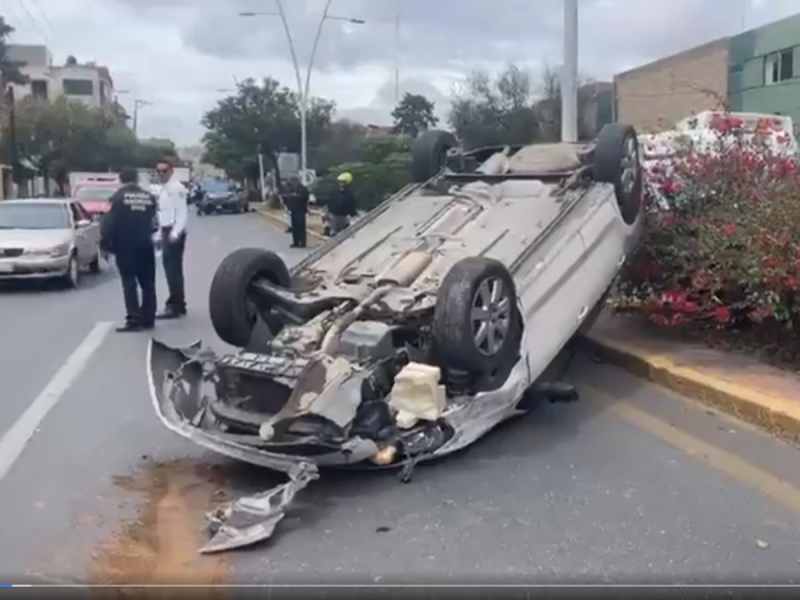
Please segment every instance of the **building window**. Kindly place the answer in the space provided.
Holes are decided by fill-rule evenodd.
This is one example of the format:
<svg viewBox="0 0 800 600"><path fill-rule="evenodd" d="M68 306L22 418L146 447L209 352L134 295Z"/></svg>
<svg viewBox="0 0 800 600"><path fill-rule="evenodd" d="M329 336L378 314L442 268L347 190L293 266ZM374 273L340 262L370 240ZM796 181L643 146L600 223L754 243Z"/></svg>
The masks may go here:
<svg viewBox="0 0 800 600"><path fill-rule="evenodd" d="M48 82L44 80L31 80L31 92L33 97L37 99L46 100L48 99Z"/></svg>
<svg viewBox="0 0 800 600"><path fill-rule="evenodd" d="M84 79L63 79L62 85L64 94L72 96L92 96L94 92L93 80Z"/></svg>
<svg viewBox="0 0 800 600"><path fill-rule="evenodd" d="M788 49L765 56L764 80L765 85L772 85L794 78L793 57L793 49Z"/></svg>

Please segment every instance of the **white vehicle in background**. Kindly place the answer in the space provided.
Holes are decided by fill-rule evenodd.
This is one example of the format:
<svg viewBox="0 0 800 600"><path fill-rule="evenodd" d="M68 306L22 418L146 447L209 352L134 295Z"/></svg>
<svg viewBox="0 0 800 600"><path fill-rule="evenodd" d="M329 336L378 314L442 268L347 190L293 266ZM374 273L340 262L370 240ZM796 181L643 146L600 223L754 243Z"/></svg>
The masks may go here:
<svg viewBox="0 0 800 600"><path fill-rule="evenodd" d="M100 225L89 216L78 202L67 199L47 199L37 198L0 201L0 280L39 279L58 279L65 287L74 288L79 285L81 270L86 269L93 273L100 272Z"/></svg>
<svg viewBox="0 0 800 600"><path fill-rule="evenodd" d="M74 196L77 189L83 186L90 185L109 186L120 185L120 180L119 173L109 172L71 172L68 177L68 181L70 190L70 195Z"/></svg>
<svg viewBox="0 0 800 600"><path fill-rule="evenodd" d="M768 152L779 158L798 159L798 144L794 134L793 122L790 117L759 113L705 111L693 116L687 117L678 122L674 129L654 134L641 134L639 138L647 191L660 207L666 209L669 204L667 199L679 161L689 156L713 155L733 146L756 149L760 152Z"/></svg>

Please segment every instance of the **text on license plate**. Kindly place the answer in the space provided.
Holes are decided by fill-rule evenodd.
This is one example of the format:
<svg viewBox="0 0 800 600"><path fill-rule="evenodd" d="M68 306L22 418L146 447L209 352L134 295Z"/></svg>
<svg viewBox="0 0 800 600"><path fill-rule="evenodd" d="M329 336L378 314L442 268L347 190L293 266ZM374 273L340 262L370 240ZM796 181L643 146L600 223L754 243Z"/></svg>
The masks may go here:
<svg viewBox="0 0 800 600"><path fill-rule="evenodd" d="M14 268L13 264L6 264L0 263L0 273L12 273L14 272Z"/></svg>

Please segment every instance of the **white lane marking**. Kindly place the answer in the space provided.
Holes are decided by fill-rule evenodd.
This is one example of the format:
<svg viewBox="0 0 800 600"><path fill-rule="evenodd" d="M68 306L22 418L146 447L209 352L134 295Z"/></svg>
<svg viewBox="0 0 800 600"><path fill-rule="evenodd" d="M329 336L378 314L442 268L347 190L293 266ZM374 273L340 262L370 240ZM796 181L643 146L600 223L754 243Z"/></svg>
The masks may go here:
<svg viewBox="0 0 800 600"><path fill-rule="evenodd" d="M6 476L44 419L83 371L94 354L100 347L113 325L111 322L98 322L62 365L56 373L25 411L0 439L0 481Z"/></svg>

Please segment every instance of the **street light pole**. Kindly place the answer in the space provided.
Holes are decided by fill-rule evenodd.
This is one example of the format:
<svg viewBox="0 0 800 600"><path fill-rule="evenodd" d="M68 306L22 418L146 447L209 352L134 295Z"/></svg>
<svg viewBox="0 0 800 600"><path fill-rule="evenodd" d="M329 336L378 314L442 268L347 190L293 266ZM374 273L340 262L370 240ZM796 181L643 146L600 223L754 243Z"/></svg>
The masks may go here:
<svg viewBox="0 0 800 600"><path fill-rule="evenodd" d="M400 54L401 50L400 39L400 31L401 13L400 0L395 0L396 3L395 8L394 35L395 39L394 74L394 88L395 106L399 105L400 97Z"/></svg>
<svg viewBox="0 0 800 600"><path fill-rule="evenodd" d="M563 63L561 77L561 100L562 104L561 117L561 136L563 142L578 142L577 78L578 66L578 0L564 0Z"/></svg>
<svg viewBox="0 0 800 600"><path fill-rule="evenodd" d="M134 102L134 107L132 121L132 130L135 136L138 140L138 117L140 107L149 106L153 104L145 100L135 99Z"/></svg>
<svg viewBox="0 0 800 600"><path fill-rule="evenodd" d="M307 118L311 78L314 64L325 21L330 20L344 21L354 24L365 24L363 20L359 19L335 16L328 14L333 0L327 0L317 27L304 79L303 79L293 37L291 33L282 0L276 0L277 13L260 11L256 12L240 12L239 16L245 17L266 16L277 16L281 21L287 40L294 69L299 99L301 138L301 174L304 179L304 183L308 185L307 176L307 160L308 156L307 141Z"/></svg>

